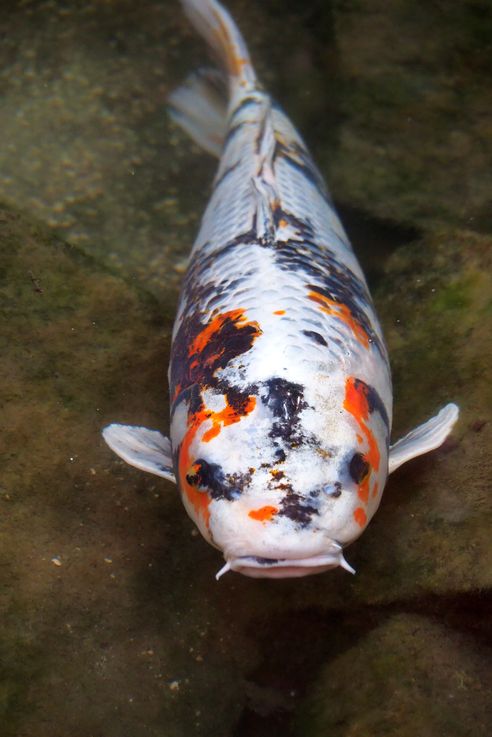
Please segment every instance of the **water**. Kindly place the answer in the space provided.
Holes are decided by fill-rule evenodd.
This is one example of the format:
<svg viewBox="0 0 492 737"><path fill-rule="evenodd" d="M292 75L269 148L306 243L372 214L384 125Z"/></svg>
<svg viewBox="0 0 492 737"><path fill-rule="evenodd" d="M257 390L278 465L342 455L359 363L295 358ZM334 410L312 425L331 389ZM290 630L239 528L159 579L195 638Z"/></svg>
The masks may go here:
<svg viewBox="0 0 492 737"><path fill-rule="evenodd" d="M402 469L389 483L380 510L361 540L346 553L358 576L339 571L300 581L251 581L232 574L215 584L220 555L197 537L171 486L121 465L100 442L99 430L107 421L120 420L167 429L166 371L174 307L186 257L208 196L215 163L196 149L165 117L165 97L204 56L204 50L174 2L9 2L1 15L0 202L2 333L2 478L0 482L0 734L4 737L59 735L104 737L314 735L487 734L490 621L490 381L490 198L492 169L490 63L492 16L488 3L421 3L231 2L230 7L248 40L259 75L301 129L325 175L372 285L390 348L395 381L396 436L422 421L446 400L458 401L462 409L460 424L445 448Z"/></svg>

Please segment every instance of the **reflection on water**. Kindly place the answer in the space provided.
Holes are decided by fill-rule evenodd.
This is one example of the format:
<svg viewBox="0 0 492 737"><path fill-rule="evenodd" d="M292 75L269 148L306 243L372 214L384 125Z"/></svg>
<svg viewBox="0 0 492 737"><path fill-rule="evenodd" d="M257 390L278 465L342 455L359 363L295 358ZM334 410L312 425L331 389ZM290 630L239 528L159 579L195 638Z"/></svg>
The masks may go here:
<svg viewBox="0 0 492 737"><path fill-rule="evenodd" d="M303 131L328 181L376 293L394 368L397 431L411 428L449 398L463 405L462 419L453 439L438 453L398 472L388 487L380 512L350 556L359 574L353 579L340 571L300 581L253 581L232 575L216 585L217 553L196 536L172 486L124 467L101 445L99 427L115 419L167 429L166 369L174 305L186 257L208 195L215 163L196 149L165 117L165 96L205 54L175 2L12 2L6 2L1 18L0 195L0 293L2 308L2 479L0 483L0 719L2 736L141 737L301 735L394 734L487 734L487 637L490 582L490 495L484 487L490 477L490 314L491 62L492 14L488 3L418 4L295 2L234 0L229 5L249 41L259 74ZM67 247L39 223L46 223L77 249Z"/></svg>

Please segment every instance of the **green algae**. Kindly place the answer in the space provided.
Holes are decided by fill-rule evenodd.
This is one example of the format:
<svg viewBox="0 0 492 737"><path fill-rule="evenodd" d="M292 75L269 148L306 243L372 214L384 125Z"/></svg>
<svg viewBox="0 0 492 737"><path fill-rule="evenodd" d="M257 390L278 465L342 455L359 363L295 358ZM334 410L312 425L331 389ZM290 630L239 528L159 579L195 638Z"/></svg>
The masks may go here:
<svg viewBox="0 0 492 737"><path fill-rule="evenodd" d="M492 96L486 81L490 73L490 40L485 32L492 24L490 4L458 2L448 9L438 4L398 2L378 2L341 3L336 5L336 34L339 57L340 106L343 117L337 149L326 152L324 161L336 195L380 217L393 217L399 221L430 227L445 223L490 232L490 115Z"/></svg>
<svg viewBox="0 0 492 737"><path fill-rule="evenodd" d="M430 619L410 614L393 615L377 627L362 641L335 658L323 669L314 692L309 698L298 720L297 736L314 737L328 734L333 737L349 735L370 737L382 735L408 737L417 734L427 737L442 734L451 737L488 735L490 708L486 683L490 667L490 654L477 647L473 640Z"/></svg>

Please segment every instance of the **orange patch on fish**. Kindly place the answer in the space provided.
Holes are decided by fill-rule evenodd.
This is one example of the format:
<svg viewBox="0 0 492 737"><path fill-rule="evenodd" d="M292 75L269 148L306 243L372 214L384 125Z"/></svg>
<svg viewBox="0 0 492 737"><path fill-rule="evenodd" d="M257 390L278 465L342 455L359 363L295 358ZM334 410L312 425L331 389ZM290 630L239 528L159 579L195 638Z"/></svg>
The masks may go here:
<svg viewBox="0 0 492 737"><path fill-rule="evenodd" d="M369 406L363 383L352 377L348 377L346 381L345 392L344 407L356 420L369 447L369 449L365 456L371 467L377 471L380 464L380 454L378 445L375 437L373 433L366 423L369 418Z"/></svg>
<svg viewBox="0 0 492 737"><path fill-rule="evenodd" d="M358 506L355 510L353 515L355 520L357 523L361 528L365 526L367 522L367 516L363 508Z"/></svg>
<svg viewBox="0 0 492 737"><path fill-rule="evenodd" d="M189 367L191 371L201 364L208 369L218 363L227 351L227 339L231 326L239 332L247 330L254 340L261 332L258 323L254 321L248 321L243 309L237 309L215 315L199 332L188 347L188 355L192 360Z"/></svg>
<svg viewBox="0 0 492 737"><path fill-rule="evenodd" d="M367 349L369 345L369 339L365 331L354 318L353 314L348 306L344 304L331 299L315 291L309 291L308 298L320 305L320 310L328 314L337 317L349 327L357 341L361 343Z"/></svg>
<svg viewBox="0 0 492 737"><path fill-rule="evenodd" d="M248 513L249 517L255 520L263 522L269 521L277 514L278 510L277 508L273 506L268 505L255 510L252 510Z"/></svg>
<svg viewBox="0 0 492 737"><path fill-rule="evenodd" d="M359 484L358 491L358 496L361 501L367 504L369 497L369 485L370 475L368 474L363 481Z"/></svg>
<svg viewBox="0 0 492 737"><path fill-rule="evenodd" d="M377 497L379 489L379 487L377 481L374 485L372 492L372 496L373 498Z"/></svg>
<svg viewBox="0 0 492 737"><path fill-rule="evenodd" d="M211 513L208 508L211 500L208 494L199 491L187 481L187 476L188 470L191 464L190 447L195 437L197 432L205 420L207 420L210 414L209 412L201 410L191 416L189 425L181 444L179 458L178 468L180 480L180 486L183 492L191 503L197 514L201 514L208 528Z"/></svg>
<svg viewBox="0 0 492 737"><path fill-rule="evenodd" d="M283 315L285 314L285 310L277 310L273 312L273 314L278 315Z"/></svg>
<svg viewBox="0 0 492 737"><path fill-rule="evenodd" d="M227 403L225 408L218 412L210 412L209 415L213 422L212 427L203 434L202 439L203 441L208 442L219 434L222 426L230 425L240 421L242 417L246 416L252 412L256 405L256 398L253 396L249 396L247 400L246 405L242 406L240 411Z"/></svg>
<svg viewBox="0 0 492 737"><path fill-rule="evenodd" d="M178 465L180 487L192 505L196 512L201 514L208 528L210 516L209 505L211 500L208 494L198 490L186 479L192 463L190 448L199 430L205 422L212 420L212 427L205 431L202 437L203 441L208 442L220 433L222 426L228 425L238 422L245 416L251 413L256 405L256 398L252 396L247 398L246 402L238 409L227 403L225 408L217 413L207 409L202 409L190 416L188 428L181 444Z"/></svg>

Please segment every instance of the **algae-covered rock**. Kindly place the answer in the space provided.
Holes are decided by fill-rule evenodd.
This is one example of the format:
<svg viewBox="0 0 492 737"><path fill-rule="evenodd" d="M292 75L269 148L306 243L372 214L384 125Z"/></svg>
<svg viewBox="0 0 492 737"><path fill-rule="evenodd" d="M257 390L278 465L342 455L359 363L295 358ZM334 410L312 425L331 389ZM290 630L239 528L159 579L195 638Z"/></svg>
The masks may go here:
<svg viewBox="0 0 492 737"><path fill-rule="evenodd" d="M189 575L199 548L173 486L125 467L114 457L99 437L102 425L111 420L146 423L159 428L167 416L166 373L170 322L165 308L63 242L11 212L0 211L1 396L0 567L0 730L2 737L68 735L73 737L139 735L225 734L241 709L244 700L241 671L235 667L239 657L246 668L254 648L244 649L240 632L231 645L222 613L215 614Z"/></svg>
<svg viewBox="0 0 492 737"><path fill-rule="evenodd" d="M490 733L490 695L488 686L491 664L491 653L465 636L421 616L403 614L393 616L325 666L318 677L317 684L297 720L296 737L415 737L437 737L484 737Z"/></svg>
<svg viewBox="0 0 492 737"><path fill-rule="evenodd" d="M336 44L338 55L337 100L341 117L338 144L334 151L327 151L324 160L335 193L338 197L377 215L421 225L448 223L488 232L491 228L492 146L491 126L492 92L488 82L491 72L492 7L487 0L462 0L448 4L401 0L362 0L357 2L337 3L335 12Z"/></svg>

